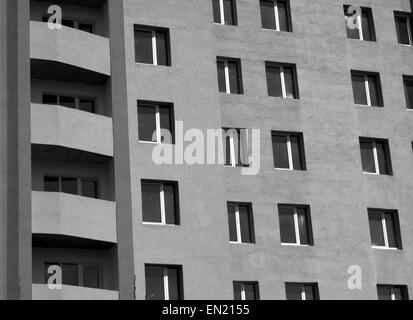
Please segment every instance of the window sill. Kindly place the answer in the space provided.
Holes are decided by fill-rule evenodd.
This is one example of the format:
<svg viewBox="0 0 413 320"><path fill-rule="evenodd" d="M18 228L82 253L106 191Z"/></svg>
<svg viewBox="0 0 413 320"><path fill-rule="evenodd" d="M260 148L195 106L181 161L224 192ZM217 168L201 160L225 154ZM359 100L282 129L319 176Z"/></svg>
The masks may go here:
<svg viewBox="0 0 413 320"><path fill-rule="evenodd" d="M142 222L142 225L146 226L150 226L165 227L178 227L181 225L170 224L156 223L146 222Z"/></svg>
<svg viewBox="0 0 413 320"><path fill-rule="evenodd" d="M231 24L219 23L215 22L212 24L219 26L223 26L236 27L239 25L235 24Z"/></svg>
<svg viewBox="0 0 413 320"><path fill-rule="evenodd" d="M156 65L152 63L148 63L138 62L135 61L135 65L140 66L144 66L159 67L164 67L169 68L172 66L168 65Z"/></svg>
<svg viewBox="0 0 413 320"><path fill-rule="evenodd" d="M376 246L372 246L373 249L378 250L397 251L402 250L398 248L386 247Z"/></svg>
<svg viewBox="0 0 413 320"><path fill-rule="evenodd" d="M255 243L248 243L238 242L234 242L230 241L230 244L234 245L238 245L251 246L255 245Z"/></svg>
<svg viewBox="0 0 413 320"><path fill-rule="evenodd" d="M295 244L291 243L281 243L281 246L290 247L312 247L309 245Z"/></svg>
<svg viewBox="0 0 413 320"><path fill-rule="evenodd" d="M284 31L275 29L265 28L261 27L261 30L266 31L275 32L287 34L285 33L293 33L293 31Z"/></svg>
<svg viewBox="0 0 413 320"><path fill-rule="evenodd" d="M176 144L166 143L160 143L156 142L144 141L139 140L138 142L142 144L153 145L162 145L169 146L173 146Z"/></svg>

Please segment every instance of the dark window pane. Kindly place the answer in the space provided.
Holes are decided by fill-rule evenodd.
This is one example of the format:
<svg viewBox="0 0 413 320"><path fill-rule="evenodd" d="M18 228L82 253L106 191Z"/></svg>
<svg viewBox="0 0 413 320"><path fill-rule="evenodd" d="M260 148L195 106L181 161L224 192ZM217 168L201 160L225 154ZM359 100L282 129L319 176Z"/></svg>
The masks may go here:
<svg viewBox="0 0 413 320"><path fill-rule="evenodd" d="M180 289L179 270L176 268L168 268L168 274L169 294L169 300L175 301L176 300L180 300Z"/></svg>
<svg viewBox="0 0 413 320"><path fill-rule="evenodd" d="M303 158L300 137L298 136L290 136L291 147L292 153L293 166L294 170L303 170Z"/></svg>
<svg viewBox="0 0 413 320"><path fill-rule="evenodd" d="M279 209L280 232L281 234L281 243L290 244L288 243L293 244L297 243L295 230L294 221L293 209L292 207L288 207L280 206Z"/></svg>
<svg viewBox="0 0 413 320"><path fill-rule="evenodd" d="M169 58L168 47L167 34L164 32L156 32L157 54L157 64L159 65L168 66L169 64Z"/></svg>
<svg viewBox="0 0 413 320"><path fill-rule="evenodd" d="M302 290L302 284L288 283L286 285L286 296L287 300L302 300L301 290Z"/></svg>
<svg viewBox="0 0 413 320"><path fill-rule="evenodd" d="M143 220L144 222L161 223L162 221L161 215L160 198L160 186L157 184L148 184L144 183L142 186L142 200Z"/></svg>
<svg viewBox="0 0 413 320"><path fill-rule="evenodd" d="M53 95L43 94L43 100L42 98L43 102L41 103L45 104L52 105L57 105L58 103L58 97L55 95Z"/></svg>
<svg viewBox="0 0 413 320"><path fill-rule="evenodd" d="M298 223L300 238L300 243L303 245L311 245L310 240L309 225L307 219L307 213L305 208L297 208L298 219Z"/></svg>
<svg viewBox="0 0 413 320"><path fill-rule="evenodd" d="M407 106L409 109L413 109L413 80L405 80L404 83L405 88L406 102Z"/></svg>
<svg viewBox="0 0 413 320"><path fill-rule="evenodd" d="M276 29L274 2L272 1L267 1L261 0L260 3L261 14L262 28L267 29Z"/></svg>
<svg viewBox="0 0 413 320"><path fill-rule="evenodd" d="M233 0L223 0L224 8L225 25L235 25L235 12L234 7Z"/></svg>
<svg viewBox="0 0 413 320"><path fill-rule="evenodd" d="M163 143L172 144L173 142L172 118L171 115L171 108L167 107L159 107L160 117L160 124L162 137L161 142ZM168 130L169 134L165 131Z"/></svg>
<svg viewBox="0 0 413 320"><path fill-rule="evenodd" d="M135 30L135 56L136 62L151 64L153 64L153 58L152 37L152 33L151 31L141 30Z"/></svg>
<svg viewBox="0 0 413 320"><path fill-rule="evenodd" d="M249 301L257 300L257 294L256 290L257 288L256 284L250 283L245 283L247 284L244 284L245 294L245 298L248 302Z"/></svg>
<svg viewBox="0 0 413 320"><path fill-rule="evenodd" d="M352 77L352 81L354 100L355 104L367 105L367 97L366 92L365 79L363 75L357 75L353 74Z"/></svg>
<svg viewBox="0 0 413 320"><path fill-rule="evenodd" d="M354 19L354 23L357 24L357 27L353 29L349 28L347 23L348 23L346 19L345 24L347 32L347 37L350 39L360 39L360 35L358 27L357 21L358 20ZM348 13L348 6L345 6L344 9L344 13L347 18L352 17L355 13L356 15L356 11Z"/></svg>
<svg viewBox="0 0 413 320"><path fill-rule="evenodd" d="M288 9L288 5L286 1L277 1L278 10L280 29L280 31L290 31L289 14Z"/></svg>
<svg viewBox="0 0 413 320"><path fill-rule="evenodd" d="M372 16L370 10L362 10L362 24L363 40L366 41L374 41L374 33Z"/></svg>
<svg viewBox="0 0 413 320"><path fill-rule="evenodd" d="M229 136L225 136L225 147L226 153L225 164L228 166L232 166L231 146L231 137Z"/></svg>
<svg viewBox="0 0 413 320"><path fill-rule="evenodd" d="M225 67L225 63L222 61L217 61L218 80L219 87L219 91L222 92L227 92L226 86Z"/></svg>
<svg viewBox="0 0 413 320"><path fill-rule="evenodd" d="M60 192L59 182L59 178L55 177L44 177L44 191L47 192Z"/></svg>
<svg viewBox="0 0 413 320"><path fill-rule="evenodd" d="M76 108L75 98L74 97L60 96L60 103L58 103L62 106L70 108Z"/></svg>
<svg viewBox="0 0 413 320"><path fill-rule="evenodd" d="M164 271L163 267L147 266L145 268L146 291L146 300L165 300L164 287Z"/></svg>
<svg viewBox="0 0 413 320"><path fill-rule="evenodd" d="M239 214L241 233L241 239L243 243L251 243L253 242L252 231L252 222L250 210L250 207L245 205L240 205L239 208Z"/></svg>
<svg viewBox="0 0 413 320"><path fill-rule="evenodd" d="M284 169L289 169L290 165L289 164L288 152L287 143L287 136L273 135L272 140L273 144L273 148L274 162L275 168Z"/></svg>
<svg viewBox="0 0 413 320"><path fill-rule="evenodd" d="M78 265L74 264L63 264L62 269L62 278L63 276L62 283L65 285L75 286L79 286L78 267Z"/></svg>
<svg viewBox="0 0 413 320"><path fill-rule="evenodd" d="M376 142L376 144L377 154L380 174L384 175L388 175L390 174L389 169L387 150L387 146L385 142Z"/></svg>
<svg viewBox="0 0 413 320"><path fill-rule="evenodd" d="M285 67L283 68L284 72L285 85L286 93L286 98L296 98L295 88L294 79L294 73L293 68L289 67Z"/></svg>
<svg viewBox="0 0 413 320"><path fill-rule="evenodd" d="M237 232L236 219L235 206L233 205L228 205L228 213L229 225L230 241L233 242L237 242L238 240Z"/></svg>
<svg viewBox="0 0 413 320"><path fill-rule="evenodd" d="M234 289L234 300L238 301L243 299L241 294L242 289L241 287L241 283L234 283L233 287Z"/></svg>
<svg viewBox="0 0 413 320"><path fill-rule="evenodd" d="M62 178L61 181L61 188L62 188L61 192L75 195L78 195L78 182L76 178Z"/></svg>
<svg viewBox="0 0 413 320"><path fill-rule="evenodd" d="M156 131L156 108L153 106L146 106L142 105L138 107L138 112L139 134L139 140L149 142L156 142L156 134L154 134Z"/></svg>
<svg viewBox="0 0 413 320"><path fill-rule="evenodd" d="M81 183L82 189L82 196L96 199L98 198L98 184L96 180L88 180L82 179Z"/></svg>
<svg viewBox="0 0 413 320"><path fill-rule="evenodd" d="M83 285L84 287L93 288L100 288L99 281L99 267L97 266L83 266Z"/></svg>
<svg viewBox="0 0 413 320"><path fill-rule="evenodd" d="M165 208L166 220L166 224L170 224L173 225L177 223L176 214L176 206L175 193L175 189L174 185L164 185L163 188L164 192Z"/></svg>
<svg viewBox="0 0 413 320"><path fill-rule="evenodd" d="M280 67L271 66L267 66L266 69L267 82L268 90L268 95L271 96L278 97L282 97L282 88L281 84Z"/></svg>
<svg viewBox="0 0 413 320"><path fill-rule="evenodd" d="M369 213L369 220L370 230L372 245L375 246L385 246L382 221L382 214L378 212L373 212Z"/></svg>
<svg viewBox="0 0 413 320"><path fill-rule="evenodd" d="M88 23L79 23L78 25L78 29L85 32L92 33L93 33L93 25Z"/></svg>
<svg viewBox="0 0 413 320"><path fill-rule="evenodd" d="M74 21L72 20L66 19L62 19L62 25L67 27L74 28Z"/></svg>
<svg viewBox="0 0 413 320"><path fill-rule="evenodd" d="M407 17L397 16L395 16L396 31L397 33L398 43L403 44L409 45L410 43L409 33L408 28L410 28Z"/></svg>
<svg viewBox="0 0 413 320"><path fill-rule="evenodd" d="M393 292L395 300L404 300L403 295L402 288L400 287L393 287Z"/></svg>
<svg viewBox="0 0 413 320"><path fill-rule="evenodd" d="M387 234L389 245L389 247L394 248L398 248L398 241L396 225L395 216L393 213L385 213L385 216L384 214L386 224Z"/></svg>
<svg viewBox="0 0 413 320"><path fill-rule="evenodd" d="M317 289L315 285L305 285L304 288L305 292L305 296L306 300L317 300Z"/></svg>
<svg viewBox="0 0 413 320"><path fill-rule="evenodd" d="M378 293L378 300L391 300L391 287L389 286L378 285L377 287Z"/></svg>
<svg viewBox="0 0 413 320"><path fill-rule="evenodd" d="M372 142L366 141L361 141L360 144L361 152L362 164L363 172L371 173L375 173L376 169L374 159L373 146Z"/></svg>
<svg viewBox="0 0 413 320"><path fill-rule="evenodd" d="M230 91L231 93L235 93L237 94L241 92L240 87L239 71L239 67L237 62L230 62L232 61L228 62L229 81L230 83Z"/></svg>
<svg viewBox="0 0 413 320"><path fill-rule="evenodd" d="M218 0L212 0L213 7L213 11L214 21L216 23L221 23L220 6L220 1Z"/></svg>
<svg viewBox="0 0 413 320"><path fill-rule="evenodd" d="M95 101L93 100L84 99L80 99L79 102L79 109L82 111L93 113L95 113Z"/></svg>
<svg viewBox="0 0 413 320"><path fill-rule="evenodd" d="M378 78L375 76L368 76L368 80L369 86L370 95L371 105L374 106L381 106L380 95L380 90L378 82Z"/></svg>

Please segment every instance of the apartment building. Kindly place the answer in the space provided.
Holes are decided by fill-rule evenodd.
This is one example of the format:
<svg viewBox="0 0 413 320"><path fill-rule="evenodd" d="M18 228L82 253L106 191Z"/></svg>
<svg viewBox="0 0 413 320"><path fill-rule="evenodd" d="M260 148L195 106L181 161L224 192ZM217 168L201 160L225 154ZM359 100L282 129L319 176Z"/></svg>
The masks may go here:
<svg viewBox="0 0 413 320"><path fill-rule="evenodd" d="M359 0L353 3L342 0L172 0L5 0L0 3L0 50L1 66L0 97L0 182L0 299L96 299L100 300L133 299L226 299L230 300L341 299L347 300L408 299L413 286L413 197L413 72L412 3L408 0ZM157 165L153 158L153 149L166 144L176 151L181 141L180 123L186 129L222 129L231 133L225 137L225 163L216 165L184 164ZM256 175L242 175L243 169L250 167L247 146L235 142L244 130L260 129L260 169ZM53 18L62 9L62 28L55 26Z"/></svg>

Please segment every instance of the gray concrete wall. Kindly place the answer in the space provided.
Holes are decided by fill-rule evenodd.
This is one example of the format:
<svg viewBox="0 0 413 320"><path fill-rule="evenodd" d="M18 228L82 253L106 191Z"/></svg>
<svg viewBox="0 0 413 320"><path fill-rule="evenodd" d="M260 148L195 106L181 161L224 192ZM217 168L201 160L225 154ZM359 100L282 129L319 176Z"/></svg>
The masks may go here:
<svg viewBox="0 0 413 320"><path fill-rule="evenodd" d="M409 1L359 1L355 4L372 7L378 42L370 43L347 39L343 11L343 1L327 0L313 1L299 0L291 1L293 33L281 33L262 29L258 1L237 0L238 27L214 25L211 1L139 1L125 0L125 15L126 59L128 74L128 110L131 158L132 200L134 231L135 272L137 279L137 299L143 299L145 292L144 263L183 264L185 299L233 299L232 280L260 281L261 299L285 299L285 282L319 282L321 299L377 299L376 284L407 284L412 289L412 217L410 213L413 203L411 195L413 157L411 147L413 114L405 109L402 75L413 75L413 57L411 48L397 44L393 10L410 11ZM261 129L261 171L256 177L241 177L239 169L204 166L155 166L151 160L152 146L138 143L136 102L140 99L175 103L175 119L184 121L185 128L247 127ZM142 226L140 179L176 180L180 183L181 227ZM170 29L172 58L172 67L159 67L134 64L133 24L145 24ZM277 207L278 203L310 204L315 246L307 248L281 246ZM371 248L367 208L399 209L404 250L400 251L378 251ZM271 130L303 132L308 170L304 172L274 171L271 140ZM389 138L394 176L365 176L362 172L358 140L360 136ZM301 100L290 100L268 97L265 73L265 61L296 63ZM256 245L230 245L229 240L226 201L253 202ZM353 105L350 69L380 72L385 108L367 108ZM219 94L216 73L216 56L239 57L242 64L244 96ZM363 270L363 290L352 291L347 288L347 268L358 264Z"/></svg>

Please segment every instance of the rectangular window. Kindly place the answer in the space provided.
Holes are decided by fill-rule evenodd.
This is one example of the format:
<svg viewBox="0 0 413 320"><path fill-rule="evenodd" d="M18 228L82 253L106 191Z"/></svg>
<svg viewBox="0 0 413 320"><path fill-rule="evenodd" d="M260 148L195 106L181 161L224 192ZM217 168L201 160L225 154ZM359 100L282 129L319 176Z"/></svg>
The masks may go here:
<svg viewBox="0 0 413 320"><path fill-rule="evenodd" d="M241 61L238 59L228 58L224 58L218 57L217 60L218 82L219 86L219 91L230 94L242 94L243 92L242 80L241 71Z"/></svg>
<svg viewBox="0 0 413 320"><path fill-rule="evenodd" d="M261 20L263 29L270 29L278 31L292 32L291 16L290 9L289 0L260 0Z"/></svg>
<svg viewBox="0 0 413 320"><path fill-rule="evenodd" d="M408 45L412 45L413 41L412 36L412 23L411 14L410 14L406 12L394 12L395 17L395 21L396 31L398 42L400 44Z"/></svg>
<svg viewBox="0 0 413 320"><path fill-rule="evenodd" d="M147 181L143 180L141 185L142 189L142 207L143 223L149 223L167 225L179 225L179 209L178 190L178 186L176 182L169 182Z"/></svg>
<svg viewBox="0 0 413 320"><path fill-rule="evenodd" d="M294 65L269 62L266 62L266 73L268 92L269 96L285 98L297 99L299 98L298 91L298 85L296 72L296 68Z"/></svg>
<svg viewBox="0 0 413 320"><path fill-rule="evenodd" d="M367 174L384 175L392 175L392 170L390 154L388 140L378 139L364 138L360 138L360 145L362 164L363 172Z"/></svg>
<svg viewBox="0 0 413 320"><path fill-rule="evenodd" d="M298 133L273 132L272 135L273 150L274 162L275 169L290 170L295 170L304 171L306 170L303 138L302 134Z"/></svg>
<svg viewBox="0 0 413 320"><path fill-rule="evenodd" d="M49 267L57 267L61 268L62 274L62 284L70 286L78 286L90 288L94 288L98 289L103 287L101 279L102 274L102 267L99 265L91 265L72 263L45 263L45 283L47 283L49 278L53 274L49 273Z"/></svg>
<svg viewBox="0 0 413 320"><path fill-rule="evenodd" d="M135 26L134 35L135 33L135 62L156 65L171 66L170 58L170 54L169 31L168 29L143 26Z"/></svg>
<svg viewBox="0 0 413 320"><path fill-rule="evenodd" d="M351 39L356 39L366 41L376 41L375 29L374 24L373 16L371 8L361 7L361 15L357 15L357 11L350 10L350 5L344 5L344 14L346 19L346 23L347 37ZM348 23L348 19L353 19L355 17L354 23L355 25L353 29L352 23Z"/></svg>
<svg viewBox="0 0 413 320"><path fill-rule="evenodd" d="M408 109L413 109L413 76L403 76L404 86L405 91L406 103Z"/></svg>
<svg viewBox="0 0 413 320"><path fill-rule="evenodd" d="M223 128L224 133L225 153L225 162L226 166L235 167L249 167L249 162L248 139L248 129L235 129Z"/></svg>
<svg viewBox="0 0 413 320"><path fill-rule="evenodd" d="M318 284L316 283L287 283L285 284L286 292L286 296L287 300L319 300L319 295Z"/></svg>
<svg viewBox="0 0 413 320"><path fill-rule="evenodd" d="M139 141L146 142L170 144L174 144L174 121L173 106L172 104L155 102L138 101L138 117L139 137Z"/></svg>
<svg viewBox="0 0 413 320"><path fill-rule="evenodd" d="M380 77L378 73L374 73L358 71L352 71L351 73L353 90L354 100L355 104L365 105L369 106L382 107L383 103Z"/></svg>
<svg viewBox="0 0 413 320"><path fill-rule="evenodd" d="M146 294L146 300L183 300L182 266L173 266L151 265L145 265Z"/></svg>
<svg viewBox="0 0 413 320"><path fill-rule="evenodd" d="M212 0L213 6L214 22L219 24L226 25L237 25L236 2L236 0Z"/></svg>
<svg viewBox="0 0 413 320"><path fill-rule="evenodd" d="M95 113L95 107L96 101L92 98L79 97L73 96L68 96L53 94L44 93L42 99L42 103L48 105L57 105L69 108L76 109L87 112L91 113Z"/></svg>
<svg viewBox="0 0 413 320"><path fill-rule="evenodd" d="M78 30L90 33L95 33L94 28L94 24L90 22L87 22L78 20L68 19L64 18L63 20L62 18L62 25L66 27L78 29ZM47 16L43 16L42 21L44 22L48 22L49 20L49 16L45 15Z"/></svg>
<svg viewBox="0 0 413 320"><path fill-rule="evenodd" d="M408 289L406 285L377 285L378 296L378 300L409 300Z"/></svg>
<svg viewBox="0 0 413 320"><path fill-rule="evenodd" d="M241 282L237 281L233 283L234 296L234 300L251 301L256 300L260 300L259 295L259 286L258 282Z"/></svg>
<svg viewBox="0 0 413 320"><path fill-rule="evenodd" d="M310 211L308 206L300 206L282 205L278 205L279 213L279 218L281 238L281 243L287 245L294 245L309 246L313 245L312 229L311 222Z"/></svg>
<svg viewBox="0 0 413 320"><path fill-rule="evenodd" d="M228 203L228 218L229 222L230 242L235 243L255 243L254 229L252 209L252 205L243 203Z"/></svg>
<svg viewBox="0 0 413 320"><path fill-rule="evenodd" d="M387 211L381 210L369 209L368 212L371 240L373 248L400 249L402 249L401 240L400 227L399 222L398 215L397 211Z"/></svg>
<svg viewBox="0 0 413 320"><path fill-rule="evenodd" d="M77 195L90 198L98 199L99 195L99 189L98 191L99 184L97 179L80 178L72 177L60 177L44 176L44 192L51 192L64 193L68 194Z"/></svg>

